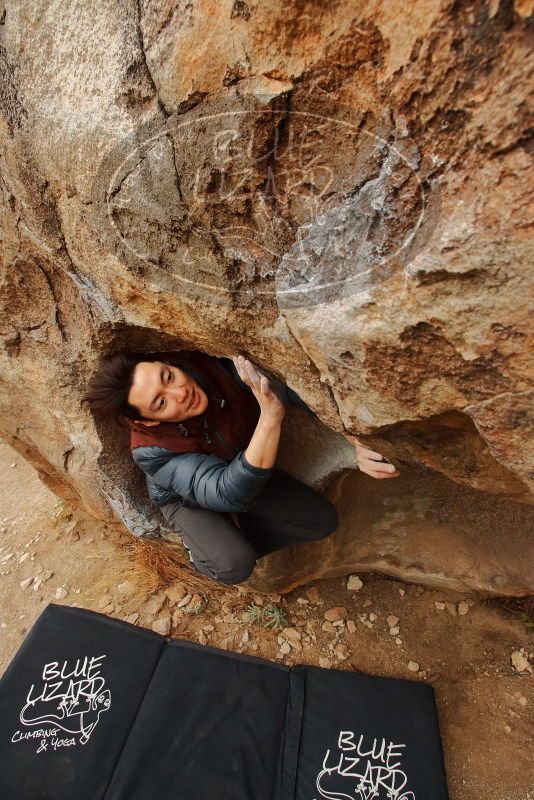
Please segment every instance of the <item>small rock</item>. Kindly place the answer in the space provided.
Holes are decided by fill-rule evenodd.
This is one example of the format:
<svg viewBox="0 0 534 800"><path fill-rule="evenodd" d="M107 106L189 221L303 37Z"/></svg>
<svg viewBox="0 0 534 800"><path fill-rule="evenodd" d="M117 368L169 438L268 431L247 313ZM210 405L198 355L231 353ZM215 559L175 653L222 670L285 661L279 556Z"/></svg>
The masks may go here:
<svg viewBox="0 0 534 800"><path fill-rule="evenodd" d="M269 595L270 600L274 603L276 603L280 602L281 598L281 595L279 594L274 593Z"/></svg>
<svg viewBox="0 0 534 800"><path fill-rule="evenodd" d="M38 577L34 579L33 590L37 592L42 582L42 578L40 577Z"/></svg>
<svg viewBox="0 0 534 800"><path fill-rule="evenodd" d="M403 642L402 638L397 636L395 639L396 644L399 645L403 643Z"/></svg>
<svg viewBox="0 0 534 800"><path fill-rule="evenodd" d="M300 597L298 598L297 598L296 602L301 605L307 605L309 604L309 600L305 598L301 597Z"/></svg>
<svg viewBox="0 0 534 800"><path fill-rule="evenodd" d="M250 635L248 630L245 630L245 631L242 636L241 639L242 644L247 644L250 640Z"/></svg>
<svg viewBox="0 0 534 800"><path fill-rule="evenodd" d="M306 594L309 600L313 604L317 604L320 602L320 598L318 588L315 586L306 589Z"/></svg>
<svg viewBox="0 0 534 800"><path fill-rule="evenodd" d="M446 601L445 604L445 608L448 613L452 616L456 616L457 615L457 611L456 604L450 601Z"/></svg>
<svg viewBox="0 0 534 800"><path fill-rule="evenodd" d="M287 627L282 630L282 634L287 641L296 640L301 641L301 633L296 629L291 627Z"/></svg>
<svg viewBox="0 0 534 800"><path fill-rule="evenodd" d="M372 600L370 599L366 599L363 604L364 607L368 607L372 605Z"/></svg>
<svg viewBox="0 0 534 800"><path fill-rule="evenodd" d="M67 596L68 592L67 588L65 587L57 587L55 593L55 599L63 599Z"/></svg>
<svg viewBox="0 0 534 800"><path fill-rule="evenodd" d="M143 608L143 613L147 616L156 616L159 612L164 604L166 599L164 592L160 592L149 599L145 604Z"/></svg>
<svg viewBox="0 0 534 800"><path fill-rule="evenodd" d="M365 622L365 625L369 628L373 628L373 623L369 620Z"/></svg>
<svg viewBox="0 0 534 800"><path fill-rule="evenodd" d="M186 595L187 593L186 587L179 581L175 581L167 587L164 591L165 594L171 604L179 603Z"/></svg>
<svg viewBox="0 0 534 800"><path fill-rule="evenodd" d="M169 634L171 626L171 620L169 616L165 616L158 619L152 624L152 630L160 634L165 636Z"/></svg>
<svg viewBox="0 0 534 800"><path fill-rule="evenodd" d="M519 650L517 650L511 653L511 661L514 668L520 673L527 671L532 674L533 669L529 662L527 657L524 653Z"/></svg>
<svg viewBox="0 0 534 800"><path fill-rule="evenodd" d="M19 563L23 563L29 556L29 552L22 553L19 559Z"/></svg>
<svg viewBox="0 0 534 800"><path fill-rule="evenodd" d="M349 619L347 621L347 629L348 629L350 633L354 633L356 630L356 625L354 621L355 620Z"/></svg>
<svg viewBox="0 0 534 800"><path fill-rule="evenodd" d="M188 593L177 603L177 607L180 608L184 607L184 606L188 605L192 598L192 594Z"/></svg>
<svg viewBox="0 0 534 800"><path fill-rule="evenodd" d="M376 613L372 612L369 614L369 618L373 623L377 618L377 617Z"/></svg>
<svg viewBox="0 0 534 800"><path fill-rule="evenodd" d="M35 578L31 577L20 582L20 585L22 589L25 589L29 587Z"/></svg>
<svg viewBox="0 0 534 800"><path fill-rule="evenodd" d="M330 668L331 666L331 660L327 658L321 657L319 659L319 666L323 668Z"/></svg>
<svg viewBox="0 0 534 800"><path fill-rule="evenodd" d="M280 652L285 655L289 653L291 649L290 644L287 642L283 642L281 646L280 647Z"/></svg>
<svg viewBox="0 0 534 800"><path fill-rule="evenodd" d="M420 666L417 662L410 660L408 663L408 669L413 672L418 672L420 668Z"/></svg>
<svg viewBox="0 0 534 800"><path fill-rule="evenodd" d="M345 619L348 613L346 607L333 607L324 612L324 618L331 622L341 619Z"/></svg>
<svg viewBox="0 0 534 800"><path fill-rule="evenodd" d="M326 621L321 625L321 629L326 632L335 633L336 630L332 623L328 621Z"/></svg>
<svg viewBox="0 0 534 800"><path fill-rule="evenodd" d="M346 589L352 591L359 591L363 587L363 583L359 576L355 574L351 574L348 579Z"/></svg>
<svg viewBox="0 0 534 800"><path fill-rule="evenodd" d="M196 610L198 606L203 607L202 598L199 594L195 593L192 597L189 604L187 605L186 610L188 612Z"/></svg>
<svg viewBox="0 0 534 800"><path fill-rule="evenodd" d="M394 615L389 615L387 618L387 623L390 629L395 627L399 621L399 617Z"/></svg>
<svg viewBox="0 0 534 800"><path fill-rule="evenodd" d="M396 636L400 631L398 626L397 626L390 628L390 630L389 631L390 635Z"/></svg>
<svg viewBox="0 0 534 800"><path fill-rule="evenodd" d="M334 654L338 660L343 660L347 659L350 654L350 652L346 644L342 643L338 643L334 648Z"/></svg>
<svg viewBox="0 0 534 800"><path fill-rule="evenodd" d="M445 603L441 601L434 601L435 608L438 610L444 610L445 608Z"/></svg>
<svg viewBox="0 0 534 800"><path fill-rule="evenodd" d="M126 617L126 621L130 623L130 624L134 624L138 621L139 617L139 613L135 612Z"/></svg>
<svg viewBox="0 0 534 800"><path fill-rule="evenodd" d="M468 603L465 601L460 601L457 606L457 611L459 615L465 615L468 613L469 607Z"/></svg>
<svg viewBox="0 0 534 800"><path fill-rule="evenodd" d="M402 588L399 588L399 593L401 597L402 598L403 598L406 592L406 590Z"/></svg>

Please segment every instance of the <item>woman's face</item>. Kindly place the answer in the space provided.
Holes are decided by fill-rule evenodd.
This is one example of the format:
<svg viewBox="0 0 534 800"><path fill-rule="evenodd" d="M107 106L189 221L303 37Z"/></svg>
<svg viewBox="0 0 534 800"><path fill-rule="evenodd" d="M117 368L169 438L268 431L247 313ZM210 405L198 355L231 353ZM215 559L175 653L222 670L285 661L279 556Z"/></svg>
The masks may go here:
<svg viewBox="0 0 534 800"><path fill-rule="evenodd" d="M144 417L154 421L148 425L158 422L178 422L197 416L205 411L209 402L208 397L199 384L187 373L174 366L159 361L138 363L134 371L133 382L128 395L128 402L139 409Z"/></svg>

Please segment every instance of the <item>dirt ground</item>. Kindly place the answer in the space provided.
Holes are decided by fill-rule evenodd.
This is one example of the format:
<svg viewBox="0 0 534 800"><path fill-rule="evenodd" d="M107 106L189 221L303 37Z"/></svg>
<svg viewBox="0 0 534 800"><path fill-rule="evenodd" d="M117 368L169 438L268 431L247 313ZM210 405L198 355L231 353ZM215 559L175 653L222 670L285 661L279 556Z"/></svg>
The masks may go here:
<svg viewBox="0 0 534 800"><path fill-rule="evenodd" d="M376 574L359 574L363 585L358 590L347 590L347 578L318 581L279 597L245 592L242 587L224 587L200 577L186 566L180 574L173 574L166 560L124 530L102 524L64 504L43 485L32 468L6 444L0 441L0 676L6 668L38 616L48 603L62 603L95 610L169 635L289 664L302 663L431 682L435 690L451 800L534 800L533 730L534 682L532 671L534 639L529 617L474 596L431 590ZM286 614L279 628L265 627L269 609ZM252 603L256 613L265 615L252 622L247 610ZM343 610L329 614L333 621L325 620L325 611L338 607Z"/></svg>

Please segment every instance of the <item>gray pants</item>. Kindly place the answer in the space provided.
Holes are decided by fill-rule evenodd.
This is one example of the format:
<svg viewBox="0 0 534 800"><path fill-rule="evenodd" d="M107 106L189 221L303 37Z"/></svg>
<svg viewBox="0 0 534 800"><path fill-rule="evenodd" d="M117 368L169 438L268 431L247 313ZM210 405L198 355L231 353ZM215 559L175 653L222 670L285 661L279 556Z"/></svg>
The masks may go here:
<svg viewBox="0 0 534 800"><path fill-rule="evenodd" d="M190 559L197 571L225 584L234 584L244 582L253 571L257 559L271 552L303 542L317 540L331 535L338 528L338 517L336 508L327 498L284 471L276 467L250 509L236 514L241 530L235 523L229 513L185 506L178 502L170 503L159 507L171 530L180 533L184 545L190 552Z"/></svg>

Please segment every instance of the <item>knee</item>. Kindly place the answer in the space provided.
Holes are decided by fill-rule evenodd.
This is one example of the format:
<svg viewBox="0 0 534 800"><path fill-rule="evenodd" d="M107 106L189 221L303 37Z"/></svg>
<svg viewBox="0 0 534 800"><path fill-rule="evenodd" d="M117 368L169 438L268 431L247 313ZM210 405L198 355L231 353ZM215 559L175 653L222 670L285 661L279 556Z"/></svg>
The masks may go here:
<svg viewBox="0 0 534 800"><path fill-rule="evenodd" d="M252 549L241 552L232 558L228 566L223 569L216 570L216 579L220 582L229 585L238 584L247 580L252 573L256 565L256 558Z"/></svg>
<svg viewBox="0 0 534 800"><path fill-rule="evenodd" d="M325 498L323 498L324 502L317 514L315 526L316 534L315 538L319 539L328 537L336 531L339 525L339 519L338 512L334 504Z"/></svg>

